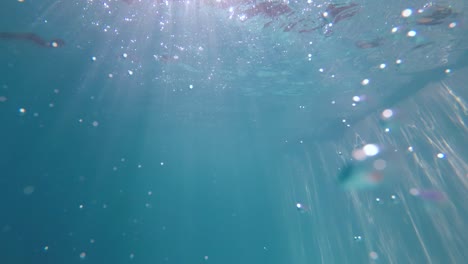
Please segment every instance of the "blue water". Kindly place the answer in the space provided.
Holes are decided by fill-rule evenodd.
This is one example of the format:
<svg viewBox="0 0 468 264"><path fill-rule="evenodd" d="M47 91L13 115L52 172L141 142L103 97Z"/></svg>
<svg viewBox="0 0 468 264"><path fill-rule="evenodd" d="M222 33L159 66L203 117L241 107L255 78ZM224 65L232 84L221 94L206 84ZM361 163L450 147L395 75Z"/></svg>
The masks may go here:
<svg viewBox="0 0 468 264"><path fill-rule="evenodd" d="M47 1L0 3L0 241L1 263L217 263L221 264L346 263L464 263L467 257L468 185L468 111L466 83L468 70L466 4L460 0L427 3L423 1L382 3L373 1L274 3L291 13L274 15L250 3L238 1L163 2L153 1ZM379 153L360 162L357 155L372 144L378 147ZM53 39L62 39L66 45L53 48ZM382 117L385 109L393 111L393 117ZM347 7L340 13L329 6ZM403 17L405 8L413 11L409 17ZM346 168L354 173L340 177Z"/></svg>

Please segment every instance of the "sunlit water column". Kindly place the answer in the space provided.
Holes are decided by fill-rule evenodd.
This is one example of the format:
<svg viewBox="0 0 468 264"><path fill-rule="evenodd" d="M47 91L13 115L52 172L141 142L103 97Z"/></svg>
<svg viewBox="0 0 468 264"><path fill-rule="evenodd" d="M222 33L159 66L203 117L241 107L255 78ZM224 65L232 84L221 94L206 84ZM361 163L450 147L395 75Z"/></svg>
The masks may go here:
<svg viewBox="0 0 468 264"><path fill-rule="evenodd" d="M468 107L465 99L467 95L461 79L450 78L442 82L429 84L416 95L393 106L386 111L376 112L349 128L342 139L336 141L305 144L301 151L285 154L278 173L283 189L281 211L287 234L291 260L295 263L463 263L468 256L465 246L468 242L466 223L468 219L468 190L467 137ZM359 150L365 149L369 155L373 155L373 148L365 148L371 144L378 147L377 164L370 161L359 162ZM340 179L339 175L350 165L351 176ZM383 162L386 168L381 172L373 166ZM372 184L361 184L367 180Z"/></svg>
<svg viewBox="0 0 468 264"><path fill-rule="evenodd" d="M467 133L468 107L460 93L464 93L462 84L450 80L429 85L413 98L394 106L391 110L395 115L382 123L383 116L377 114L364 120L349 131L341 146L349 152L363 144L375 143L383 148L382 158L389 169L380 185L369 190L348 190L348 195L352 202L354 216L358 218L362 232L357 240L364 242L370 261L378 260L382 263L420 263L462 263L468 256L464 247L468 242L466 224L468 220L468 206L466 202L468 195Z"/></svg>

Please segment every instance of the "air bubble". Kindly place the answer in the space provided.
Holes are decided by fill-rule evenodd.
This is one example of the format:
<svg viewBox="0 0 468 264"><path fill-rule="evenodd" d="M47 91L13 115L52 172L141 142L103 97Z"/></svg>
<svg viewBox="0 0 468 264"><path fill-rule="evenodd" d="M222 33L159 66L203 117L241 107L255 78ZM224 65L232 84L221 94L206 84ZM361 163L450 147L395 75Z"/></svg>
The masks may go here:
<svg viewBox="0 0 468 264"><path fill-rule="evenodd" d="M411 16L412 14L412 10L410 9L406 9L401 12L401 16L406 18Z"/></svg>
<svg viewBox="0 0 468 264"><path fill-rule="evenodd" d="M353 237L354 241L359 242L363 241L362 240L362 236L358 235Z"/></svg>
<svg viewBox="0 0 468 264"><path fill-rule="evenodd" d="M417 33L415 32L417 31L411 30L409 31L408 31L407 35L408 37L412 37L416 36Z"/></svg>

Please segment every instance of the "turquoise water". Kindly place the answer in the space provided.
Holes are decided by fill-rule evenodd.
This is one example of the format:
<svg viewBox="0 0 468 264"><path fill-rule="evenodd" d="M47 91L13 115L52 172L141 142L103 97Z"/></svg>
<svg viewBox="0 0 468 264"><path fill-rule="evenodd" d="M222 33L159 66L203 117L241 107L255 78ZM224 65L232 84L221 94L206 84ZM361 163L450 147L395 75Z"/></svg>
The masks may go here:
<svg viewBox="0 0 468 264"><path fill-rule="evenodd" d="M466 12L464 0L427 3L423 1L382 3L377 1L273 3L265 5L238 1L163 2L153 1L36 1L0 3L0 210L0 245L3 263L270 263L463 263L467 257L468 194L467 81L468 66ZM374 146L379 150L376 156L366 152Z"/></svg>

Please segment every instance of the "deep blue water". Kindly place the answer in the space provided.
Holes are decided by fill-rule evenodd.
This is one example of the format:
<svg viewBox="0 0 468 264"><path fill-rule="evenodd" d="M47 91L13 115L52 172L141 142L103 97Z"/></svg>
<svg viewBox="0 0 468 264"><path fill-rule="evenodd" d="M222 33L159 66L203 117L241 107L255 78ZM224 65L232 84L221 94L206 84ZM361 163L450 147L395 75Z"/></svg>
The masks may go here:
<svg viewBox="0 0 468 264"><path fill-rule="evenodd" d="M221 264L346 263L464 263L467 254L468 188L468 110L466 85L468 70L466 7L464 1L378 3L374 1L293 3L272 2L269 9L255 9L260 3L214 2L100 1L51 1L0 3L0 241L1 263L217 263ZM370 144L379 147L379 154L360 162L355 154ZM53 39L62 39L65 45L56 48L48 46ZM393 111L393 117L383 118L384 109ZM405 8L414 11L410 17L402 16ZM352 168L346 176L341 178L344 168ZM345 7L342 12L329 6Z"/></svg>

